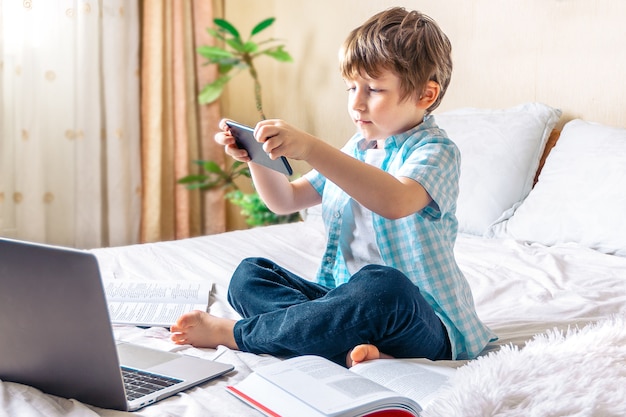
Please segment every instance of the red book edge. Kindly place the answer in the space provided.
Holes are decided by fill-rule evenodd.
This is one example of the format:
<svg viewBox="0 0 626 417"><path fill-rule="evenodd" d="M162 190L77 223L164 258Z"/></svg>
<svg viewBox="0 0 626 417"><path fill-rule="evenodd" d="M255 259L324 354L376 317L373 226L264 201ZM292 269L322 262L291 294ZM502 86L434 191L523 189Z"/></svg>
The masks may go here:
<svg viewBox="0 0 626 417"><path fill-rule="evenodd" d="M245 394L233 386L227 386L226 388L235 394L240 397L245 401L256 407L263 412L270 416L275 417L282 417L282 416ZM366 416L371 417L411 417L414 415L409 412L404 410L393 409L391 410L383 410L370 413L366 414Z"/></svg>
<svg viewBox="0 0 626 417"><path fill-rule="evenodd" d="M261 410L268 415L274 417L283 417L257 401L242 392L233 386L227 386L226 388L235 394L243 399L247 402Z"/></svg>

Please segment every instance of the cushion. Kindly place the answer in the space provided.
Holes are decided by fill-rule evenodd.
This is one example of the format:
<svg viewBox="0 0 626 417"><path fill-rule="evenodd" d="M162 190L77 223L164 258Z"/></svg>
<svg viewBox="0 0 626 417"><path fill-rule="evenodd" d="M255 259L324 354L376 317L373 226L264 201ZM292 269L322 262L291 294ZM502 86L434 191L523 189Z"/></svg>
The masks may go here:
<svg viewBox="0 0 626 417"><path fill-rule="evenodd" d="M626 149L626 130L574 119L565 125L558 141L547 158L536 185L527 198L515 211L511 218L494 228L494 235L511 237L519 240L550 245L565 243L573 243L606 253L626 256Z"/></svg>
<svg viewBox="0 0 626 417"><path fill-rule="evenodd" d="M435 115L436 122L459 147L461 154L461 167L460 188L457 209L457 215L459 222L459 232L485 236L493 224L506 218L512 214L512 208L527 196L533 185L533 181L546 141L561 115L561 111L540 103L528 103L506 109L483 109L469 108L451 111Z"/></svg>

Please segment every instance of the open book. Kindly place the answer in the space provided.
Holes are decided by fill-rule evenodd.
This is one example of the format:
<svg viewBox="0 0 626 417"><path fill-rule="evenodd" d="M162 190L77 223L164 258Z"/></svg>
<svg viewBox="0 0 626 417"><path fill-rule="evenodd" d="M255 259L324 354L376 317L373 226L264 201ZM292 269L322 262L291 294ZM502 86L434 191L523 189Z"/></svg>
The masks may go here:
<svg viewBox="0 0 626 417"><path fill-rule="evenodd" d="M103 280L107 302L112 323L121 324L129 324L141 326L159 326L168 327L175 323L180 315L193 310L207 311L212 283L203 281L168 281L121 279Z"/></svg>
<svg viewBox="0 0 626 417"><path fill-rule="evenodd" d="M295 417L308 416L312 417L403 416L418 416L423 407L433 400L437 390L446 383L456 369L432 364L398 359L383 359L364 362L348 369L318 356L301 356L266 366L259 369L234 386L227 386L228 391L270 417Z"/></svg>

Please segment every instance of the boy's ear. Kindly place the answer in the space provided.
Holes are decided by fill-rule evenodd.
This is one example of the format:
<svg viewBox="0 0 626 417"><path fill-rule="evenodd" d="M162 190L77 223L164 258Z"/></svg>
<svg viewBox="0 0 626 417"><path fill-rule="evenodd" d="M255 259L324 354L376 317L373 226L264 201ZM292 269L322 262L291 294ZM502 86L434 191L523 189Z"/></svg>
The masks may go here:
<svg viewBox="0 0 626 417"><path fill-rule="evenodd" d="M439 96L440 92L440 85L436 82L431 80L427 82L427 83L418 101L418 106L423 109L427 109L436 101Z"/></svg>

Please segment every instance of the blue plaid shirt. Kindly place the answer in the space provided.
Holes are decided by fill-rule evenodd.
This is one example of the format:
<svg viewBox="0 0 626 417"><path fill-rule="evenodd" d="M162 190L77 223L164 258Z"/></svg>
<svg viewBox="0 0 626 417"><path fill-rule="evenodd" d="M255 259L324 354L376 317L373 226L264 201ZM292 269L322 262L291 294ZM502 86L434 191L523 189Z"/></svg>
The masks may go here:
<svg viewBox="0 0 626 417"><path fill-rule="evenodd" d="M434 201L417 213L395 220L390 220L373 213L373 225L379 250L384 263L401 271L417 286L446 327L451 341L453 358L460 359L475 358L495 336L477 317L471 290L456 262L453 252L458 223L455 215L460 171L460 152L444 131L438 128L432 116L427 116L422 123L407 132L387 138L384 146L386 155L380 168L397 177L412 178L424 187ZM322 213L328 236L327 246L317 277L318 283L333 288L346 282L351 278L339 244L344 211L350 200L350 196L313 169L305 177L322 196ZM359 160L364 161L367 142L358 132L344 147L343 151Z"/></svg>

